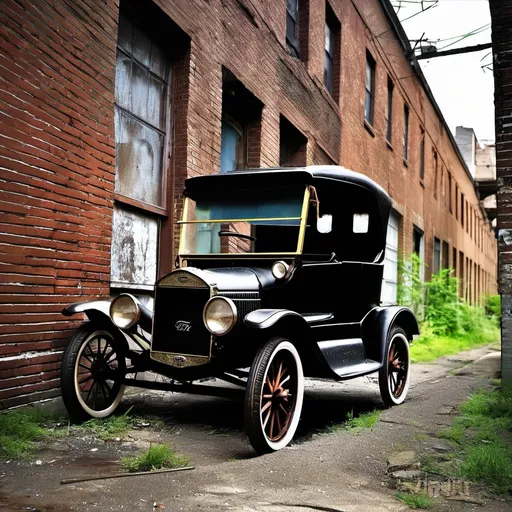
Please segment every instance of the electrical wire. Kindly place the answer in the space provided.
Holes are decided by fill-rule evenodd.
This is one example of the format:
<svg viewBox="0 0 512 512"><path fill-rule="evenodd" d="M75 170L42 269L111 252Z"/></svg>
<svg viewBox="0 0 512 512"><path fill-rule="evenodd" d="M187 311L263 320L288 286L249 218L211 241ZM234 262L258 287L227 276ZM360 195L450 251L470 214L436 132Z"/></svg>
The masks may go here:
<svg viewBox="0 0 512 512"><path fill-rule="evenodd" d="M456 40L451 43L440 48L440 50L442 50L451 46L467 38L481 33L485 31L489 28L490 28L490 24L488 24L484 26L474 30L474 31L468 33L461 36Z"/></svg>

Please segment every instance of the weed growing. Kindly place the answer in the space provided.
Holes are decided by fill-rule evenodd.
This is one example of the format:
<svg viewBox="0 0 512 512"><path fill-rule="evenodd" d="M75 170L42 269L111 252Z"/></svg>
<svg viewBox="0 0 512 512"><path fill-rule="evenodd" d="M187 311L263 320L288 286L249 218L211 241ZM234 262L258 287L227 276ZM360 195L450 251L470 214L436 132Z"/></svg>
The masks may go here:
<svg viewBox="0 0 512 512"><path fill-rule="evenodd" d="M80 425L74 426L73 425L72 430L80 434L91 434L105 441L124 436L133 425L136 419L126 414L118 416L113 416L102 419L97 419L95 418L87 421Z"/></svg>
<svg viewBox="0 0 512 512"><path fill-rule="evenodd" d="M397 492L395 495L396 498L413 509L431 509L434 505L434 500L430 496L425 493L421 493L415 494L411 493Z"/></svg>
<svg viewBox="0 0 512 512"><path fill-rule="evenodd" d="M380 410L375 410L363 413L362 413L354 417L352 413L347 413L347 418L344 423L331 425L327 427L327 433L336 433L342 431L351 430L353 429L357 431L368 428L372 428L378 423L381 412Z"/></svg>
<svg viewBox="0 0 512 512"><path fill-rule="evenodd" d="M167 468L175 468L184 467L189 464L189 458L183 455L175 454L169 446L162 444L154 444L147 450L136 456L130 457L123 457L121 460L121 466L125 471L132 472L141 472Z"/></svg>
<svg viewBox="0 0 512 512"><path fill-rule="evenodd" d="M512 428L512 392L508 390L480 391L474 394L460 406L460 415L451 428L440 433L440 436L451 440L457 443L460 461L455 473L472 481L486 484L497 493L507 493L512 487L512 446L506 442Z"/></svg>
<svg viewBox="0 0 512 512"><path fill-rule="evenodd" d="M42 425L46 422L57 420L54 414L32 407L26 408L11 410L0 414L0 459L19 459L29 456L36 447L38 442L52 435L52 431Z"/></svg>

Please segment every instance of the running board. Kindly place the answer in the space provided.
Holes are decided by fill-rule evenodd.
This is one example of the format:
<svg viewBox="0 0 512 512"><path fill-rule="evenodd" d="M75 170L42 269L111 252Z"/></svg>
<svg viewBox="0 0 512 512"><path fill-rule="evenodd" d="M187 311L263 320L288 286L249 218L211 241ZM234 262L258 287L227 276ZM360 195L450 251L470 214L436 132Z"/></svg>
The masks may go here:
<svg viewBox="0 0 512 512"><path fill-rule="evenodd" d="M375 372L381 368L381 363L367 359L366 362L349 366L344 366L334 369L334 372L341 378L347 378L365 375L371 373Z"/></svg>

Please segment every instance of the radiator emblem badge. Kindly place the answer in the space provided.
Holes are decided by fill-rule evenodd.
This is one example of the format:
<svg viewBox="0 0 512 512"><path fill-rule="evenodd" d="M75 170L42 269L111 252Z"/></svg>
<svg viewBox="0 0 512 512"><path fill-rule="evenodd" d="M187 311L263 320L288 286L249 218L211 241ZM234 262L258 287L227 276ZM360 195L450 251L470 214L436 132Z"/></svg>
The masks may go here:
<svg viewBox="0 0 512 512"><path fill-rule="evenodd" d="M180 332L189 332L191 329L191 323L188 321L178 320L175 325L176 330Z"/></svg>
<svg viewBox="0 0 512 512"><path fill-rule="evenodd" d="M176 366L183 366L188 361L186 357L182 356L174 356L173 358L173 362L174 362Z"/></svg>

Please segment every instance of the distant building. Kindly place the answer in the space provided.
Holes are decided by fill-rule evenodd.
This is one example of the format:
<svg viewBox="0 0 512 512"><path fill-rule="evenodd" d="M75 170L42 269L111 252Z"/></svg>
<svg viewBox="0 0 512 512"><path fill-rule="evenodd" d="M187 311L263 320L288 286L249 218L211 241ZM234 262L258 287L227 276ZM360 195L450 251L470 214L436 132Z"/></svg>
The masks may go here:
<svg viewBox="0 0 512 512"><path fill-rule="evenodd" d="M473 129L460 126L456 126L456 141L475 182L480 200L487 213L487 215L493 226L496 228L497 205L496 200L497 185L496 176L496 146L494 141L484 140L478 141L475 133Z"/></svg>

